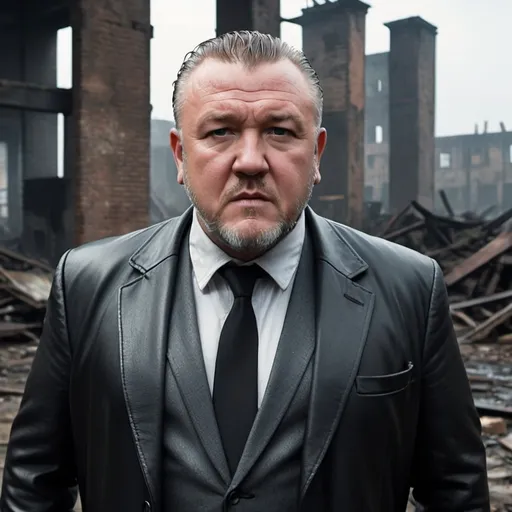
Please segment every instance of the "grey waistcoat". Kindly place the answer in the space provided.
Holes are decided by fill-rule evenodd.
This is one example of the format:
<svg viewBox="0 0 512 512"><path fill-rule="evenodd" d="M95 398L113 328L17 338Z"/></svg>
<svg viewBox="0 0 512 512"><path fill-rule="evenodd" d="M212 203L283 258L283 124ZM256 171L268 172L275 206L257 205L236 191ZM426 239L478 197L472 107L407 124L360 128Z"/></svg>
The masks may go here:
<svg viewBox="0 0 512 512"><path fill-rule="evenodd" d="M184 241L180 256L179 268L170 321L164 414L163 501L163 512L223 512L229 510L244 512L291 512L297 510L301 472L302 445L305 433L311 383L315 340L314 270L313 251L307 234L281 336L266 392L235 475L230 475L220 439L205 370L198 330L192 285L192 269L188 246L188 236Z"/></svg>

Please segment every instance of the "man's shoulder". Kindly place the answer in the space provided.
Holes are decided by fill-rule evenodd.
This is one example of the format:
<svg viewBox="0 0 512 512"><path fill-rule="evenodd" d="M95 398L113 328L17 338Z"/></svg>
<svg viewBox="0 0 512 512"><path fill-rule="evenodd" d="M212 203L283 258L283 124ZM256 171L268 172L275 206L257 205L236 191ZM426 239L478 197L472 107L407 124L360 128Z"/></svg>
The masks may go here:
<svg viewBox="0 0 512 512"><path fill-rule="evenodd" d="M350 246L350 248L367 264L371 274L385 277L387 282L394 280L402 281L410 279L416 280L420 278L431 282L433 277L435 262L431 257L404 246L385 239L336 222L325 218L333 231L333 236L337 236Z"/></svg>
<svg viewBox="0 0 512 512"><path fill-rule="evenodd" d="M169 237L179 223L179 218L173 218L123 235L113 236L86 243L69 250L64 257L66 273L92 273L106 275L117 269L128 265L133 255L148 243L164 229Z"/></svg>

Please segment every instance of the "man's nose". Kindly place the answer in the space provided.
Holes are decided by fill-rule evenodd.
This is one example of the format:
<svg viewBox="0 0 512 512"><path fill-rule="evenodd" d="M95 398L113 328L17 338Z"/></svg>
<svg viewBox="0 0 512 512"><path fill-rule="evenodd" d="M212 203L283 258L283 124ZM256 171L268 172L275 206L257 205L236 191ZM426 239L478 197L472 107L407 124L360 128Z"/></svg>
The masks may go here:
<svg viewBox="0 0 512 512"><path fill-rule="evenodd" d="M235 173L240 173L248 175L255 175L268 172L269 166L267 161L264 142L258 134L254 132L245 133L238 139L236 150L236 157L232 168Z"/></svg>

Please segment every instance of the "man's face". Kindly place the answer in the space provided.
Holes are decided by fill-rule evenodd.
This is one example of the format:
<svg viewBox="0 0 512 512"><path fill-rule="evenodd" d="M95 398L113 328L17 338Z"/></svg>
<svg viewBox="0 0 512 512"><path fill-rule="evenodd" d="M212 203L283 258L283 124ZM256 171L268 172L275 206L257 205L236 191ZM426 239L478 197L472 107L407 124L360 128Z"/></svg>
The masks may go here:
<svg viewBox="0 0 512 512"><path fill-rule="evenodd" d="M271 248L292 229L310 197L313 185L320 181L319 163L326 141L325 129L318 132L316 121L316 110L310 86L301 71L289 60L261 65L249 71L240 64L225 63L209 58L193 72L183 90L184 101L180 119L181 135L174 129L171 133L171 144L178 169L178 182L184 185L199 214L199 220L209 237L228 253L241 259L251 259Z"/></svg>

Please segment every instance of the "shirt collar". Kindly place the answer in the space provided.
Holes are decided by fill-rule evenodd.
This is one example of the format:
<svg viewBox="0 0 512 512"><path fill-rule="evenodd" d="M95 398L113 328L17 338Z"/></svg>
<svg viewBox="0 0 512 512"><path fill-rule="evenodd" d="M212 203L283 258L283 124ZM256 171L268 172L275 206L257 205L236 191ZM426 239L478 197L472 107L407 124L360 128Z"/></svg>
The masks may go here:
<svg viewBox="0 0 512 512"><path fill-rule="evenodd" d="M305 216L303 211L294 229L289 233L273 248L251 262L259 264L273 279L283 291L288 288L297 269L299 262L305 235ZM195 208L193 217L189 240L190 255L194 273L197 283L202 292L220 267L231 261L236 261L221 249L208 237L199 223Z"/></svg>

